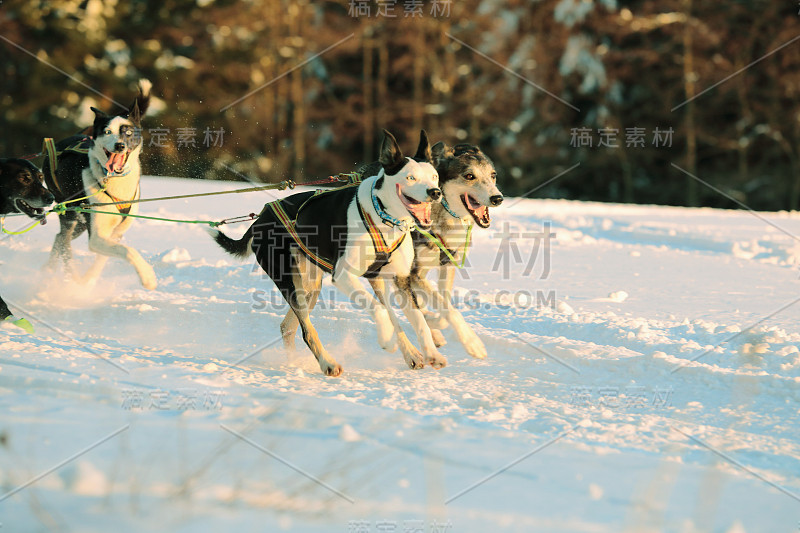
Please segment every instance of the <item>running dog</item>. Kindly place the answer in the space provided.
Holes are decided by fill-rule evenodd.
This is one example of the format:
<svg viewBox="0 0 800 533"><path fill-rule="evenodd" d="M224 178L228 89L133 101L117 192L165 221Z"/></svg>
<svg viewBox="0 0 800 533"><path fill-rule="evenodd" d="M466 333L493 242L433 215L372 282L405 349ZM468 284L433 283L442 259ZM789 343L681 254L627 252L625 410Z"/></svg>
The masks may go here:
<svg viewBox="0 0 800 533"><path fill-rule="evenodd" d="M42 172L30 162L24 159L0 159L0 215L20 213L36 219L43 219L45 215L45 208L51 205L54 201L54 196L44 187ZM7 320L33 334L33 327L26 319L13 316L6 303L0 297L0 320Z"/></svg>
<svg viewBox="0 0 800 533"><path fill-rule="evenodd" d="M443 196L441 202L432 206L432 226L429 233L441 242L448 252L444 252L430 239L417 230L412 233L415 249L415 258L409 282L415 297L413 303L418 306L423 300L438 316L429 315L428 323L431 328L452 326L460 342L472 357L485 358L487 354L484 344L465 321L462 315L451 303L456 269L454 261L461 262L467 252L469 235L473 224L485 229L491 225L489 206L496 207L502 203L503 197L496 185L496 172L493 162L475 145L461 144L451 147L440 141L432 148L433 159L438 173ZM429 272L439 266L438 290L426 279ZM446 342L439 329L431 329L436 346L442 346Z"/></svg>
<svg viewBox="0 0 800 533"><path fill-rule="evenodd" d="M92 210L103 213L78 213L69 211L59 216L60 230L55 239L48 264L48 268L54 268L61 257L67 270L71 273L71 242L85 231L89 231L89 249L98 254L82 281L86 283L95 283L110 256L126 260L135 268L143 286L148 289L156 289L157 281L153 269L135 249L118 243L122 236L131 226L133 219L124 215L138 213L138 203L130 203L139 199L141 170L139 158L142 150L141 121L149 106L151 83L147 80L140 80L138 94L127 111L114 115L108 115L99 109L91 108L95 115L92 138L87 139L77 135L63 140L55 144L58 156L53 167L48 156L43 167L47 184L59 202L86 197L84 201L92 205ZM99 203L117 203L117 205L93 205Z"/></svg>
<svg viewBox="0 0 800 533"><path fill-rule="evenodd" d="M330 376L339 376L343 369L324 348L309 317L318 297L324 272L332 275L333 284L359 305L366 305L378 324L389 324L378 335L384 344L392 338L393 328L401 332L399 322L391 307L376 300L357 279L363 277L371 281L386 278L409 279L414 259L414 246L409 234L413 224L428 228L431 224L431 206L441 199L437 173L432 163L432 154L426 133L422 130L417 153L411 158L405 157L393 136L385 130L380 153L380 169L359 183L325 192L298 193L267 205L242 238L236 241L216 230L212 234L217 242L226 252L243 257L255 252L258 263L272 279L292 309L280 326L286 344L291 344L299 324L305 342L316 358L323 373ZM434 345L430 330L420 310L410 305L403 305L403 310L415 329L423 350L424 356L403 335L399 335L404 358L411 368L420 368L427 364L439 368L447 364Z"/></svg>

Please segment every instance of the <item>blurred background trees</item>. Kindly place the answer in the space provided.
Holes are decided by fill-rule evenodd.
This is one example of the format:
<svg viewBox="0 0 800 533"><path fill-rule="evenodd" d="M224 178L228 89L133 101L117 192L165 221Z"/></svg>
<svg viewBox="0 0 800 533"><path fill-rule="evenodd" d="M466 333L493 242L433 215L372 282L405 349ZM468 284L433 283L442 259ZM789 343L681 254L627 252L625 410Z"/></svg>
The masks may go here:
<svg viewBox="0 0 800 533"><path fill-rule="evenodd" d="M790 2L732 0L724 3L678 0L627 2L612 0L474 0L448 1L170 0L7 0L0 5L1 65L0 87L1 155L38 153L43 136L64 137L91 125L90 105L112 111L116 105L77 82L127 106L140 76L152 79L157 99L145 122L145 172L195 178L239 179L238 172L259 181L306 180L350 169L376 157L382 127L391 130L410 151L421 126L437 141L478 143L495 160L502 188L509 194L524 194L580 162L579 166L536 191L533 196L605 201L737 207L736 200L758 210L798 209L800 202L800 58L798 6ZM722 191L724 196L674 168L674 164ZM713 88L716 84L783 45L781 49Z"/></svg>

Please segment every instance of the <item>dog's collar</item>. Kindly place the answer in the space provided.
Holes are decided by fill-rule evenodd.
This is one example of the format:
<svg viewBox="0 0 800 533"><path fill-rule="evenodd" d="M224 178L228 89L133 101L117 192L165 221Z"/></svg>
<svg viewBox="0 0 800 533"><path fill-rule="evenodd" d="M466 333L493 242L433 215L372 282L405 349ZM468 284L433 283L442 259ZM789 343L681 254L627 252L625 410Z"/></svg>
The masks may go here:
<svg viewBox="0 0 800 533"><path fill-rule="evenodd" d="M444 196L445 195L442 195L441 202L442 207L453 217L459 219L461 219L450 207Z"/></svg>
<svg viewBox="0 0 800 533"><path fill-rule="evenodd" d="M378 199L375 193L375 187L377 180L374 180L371 186L370 193L373 207L382 221L388 225L400 228L407 232L410 228L409 223L396 218L390 215L382 208Z"/></svg>
<svg viewBox="0 0 800 533"><path fill-rule="evenodd" d="M467 225L472 226L472 221L467 217L459 217L450 207L443 194L441 199L441 203L445 210L453 217L461 221L462 225L466 226Z"/></svg>

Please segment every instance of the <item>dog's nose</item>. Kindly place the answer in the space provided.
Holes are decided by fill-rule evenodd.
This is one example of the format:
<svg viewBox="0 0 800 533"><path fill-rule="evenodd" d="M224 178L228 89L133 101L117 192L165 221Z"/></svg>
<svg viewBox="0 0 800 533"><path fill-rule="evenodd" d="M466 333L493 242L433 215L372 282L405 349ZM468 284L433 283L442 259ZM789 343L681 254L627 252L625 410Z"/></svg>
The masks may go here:
<svg viewBox="0 0 800 533"><path fill-rule="evenodd" d="M123 151L125 147L124 143L120 142L114 144L115 151L119 152Z"/></svg>
<svg viewBox="0 0 800 533"><path fill-rule="evenodd" d="M492 205L492 206L496 206L500 205L503 201L503 199L504 199L502 195L495 195L490 197L490 201Z"/></svg>
<svg viewBox="0 0 800 533"><path fill-rule="evenodd" d="M434 201L438 201L441 199L442 193L440 189L438 188L432 188L427 190L427 193L430 198Z"/></svg>
<svg viewBox="0 0 800 533"><path fill-rule="evenodd" d="M47 191L42 195L42 198L45 204L51 204L55 201L55 197L54 196L51 192Z"/></svg>

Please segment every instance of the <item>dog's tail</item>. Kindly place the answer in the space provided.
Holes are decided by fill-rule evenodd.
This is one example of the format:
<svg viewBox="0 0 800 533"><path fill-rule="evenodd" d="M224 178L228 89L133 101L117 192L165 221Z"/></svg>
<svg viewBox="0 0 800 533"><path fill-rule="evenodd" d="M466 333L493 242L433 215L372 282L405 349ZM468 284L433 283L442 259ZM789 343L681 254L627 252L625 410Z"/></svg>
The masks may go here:
<svg viewBox="0 0 800 533"><path fill-rule="evenodd" d="M251 244L253 231L251 226L245 233L241 239L237 240L231 238L222 232L216 229L210 229L209 232L212 237L220 247L230 254L243 259L250 255L252 252Z"/></svg>

